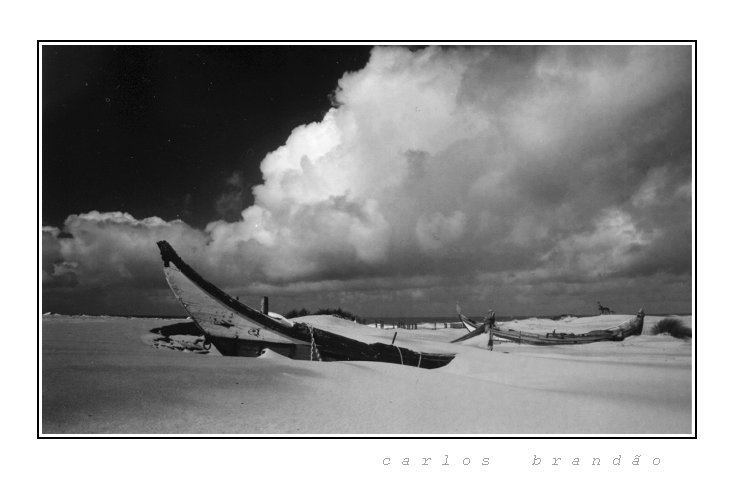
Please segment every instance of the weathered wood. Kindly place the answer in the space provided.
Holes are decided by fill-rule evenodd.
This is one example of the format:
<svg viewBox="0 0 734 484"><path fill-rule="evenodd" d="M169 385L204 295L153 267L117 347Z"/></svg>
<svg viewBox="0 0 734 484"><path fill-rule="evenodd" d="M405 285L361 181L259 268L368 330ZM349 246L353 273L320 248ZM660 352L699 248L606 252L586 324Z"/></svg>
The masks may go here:
<svg viewBox="0 0 734 484"><path fill-rule="evenodd" d="M380 343L369 344L301 323L286 324L256 310L240 302L206 280L184 262L167 242L161 240L158 244L166 270L171 272L170 263L181 274L196 288L228 310L232 317L231 326L238 324L255 326L273 338L279 336L285 341L271 341L259 338L256 343L241 340L255 340L237 332L220 331L221 322L214 324L219 320L209 321L210 313L190 311L191 305L174 290L177 297L205 333L210 334L212 342L224 354L237 355L242 351L251 351L246 349L248 345L257 344L264 347L281 349L288 357L293 351L292 347L287 350L282 348L283 343L291 342L299 346L307 345L308 350L313 343L325 360L378 361L416 366L423 368L437 368L445 365L452 361L456 354L419 353L409 349ZM297 348L294 355L302 354L304 348ZM211 334L208 330L216 330L217 334Z"/></svg>
<svg viewBox="0 0 734 484"><path fill-rule="evenodd" d="M297 344L301 342L265 328L248 318L232 310L205 292L173 264L169 264L169 267L164 267L164 271L171 290L202 332L213 336L265 341L273 343L284 343Z"/></svg>
<svg viewBox="0 0 734 484"><path fill-rule="evenodd" d="M629 336L641 334L644 323L644 312L641 308L636 317L616 327L604 330L596 330L586 333L579 334L569 333L552 333L540 334L493 327L491 336L523 344L538 345L560 345L583 344L605 341L621 341ZM459 342L476 336L482 333L487 323L481 325L460 313L458 313L465 327L470 333L451 342Z"/></svg>
<svg viewBox="0 0 734 484"><path fill-rule="evenodd" d="M452 341L451 342L451 343L455 343L467 340L484 333L484 325L482 325L474 329L469 333L463 336Z"/></svg>

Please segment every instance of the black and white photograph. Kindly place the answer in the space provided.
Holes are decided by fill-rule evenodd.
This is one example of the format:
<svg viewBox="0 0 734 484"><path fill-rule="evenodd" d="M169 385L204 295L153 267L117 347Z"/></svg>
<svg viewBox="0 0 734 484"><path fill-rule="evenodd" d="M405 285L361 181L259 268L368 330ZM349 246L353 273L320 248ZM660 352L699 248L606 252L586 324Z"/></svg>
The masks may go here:
<svg viewBox="0 0 734 484"><path fill-rule="evenodd" d="M695 437L696 406L694 44L690 41L640 42L369 43L77 42L46 41L39 44L40 241L39 436L514 437Z"/></svg>

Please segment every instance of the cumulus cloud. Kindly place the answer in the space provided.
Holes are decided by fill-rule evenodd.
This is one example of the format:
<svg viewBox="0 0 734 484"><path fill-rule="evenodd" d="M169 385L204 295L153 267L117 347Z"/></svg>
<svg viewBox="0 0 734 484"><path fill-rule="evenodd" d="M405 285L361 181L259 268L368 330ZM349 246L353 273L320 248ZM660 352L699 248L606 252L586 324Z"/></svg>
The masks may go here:
<svg viewBox="0 0 734 484"><path fill-rule="evenodd" d="M86 307L88 312L124 312L146 307L145 300L150 290L161 287L160 259L155 242L162 239L168 240L188 253L201 265L206 265L202 255L202 249L207 241L206 235L180 221L166 222L156 216L139 220L129 214L120 212L101 213L94 211L84 214L68 216L64 224L64 232L52 227L44 227L42 237L42 273L44 292L44 305L58 309ZM148 313L155 313L154 307L147 307Z"/></svg>
<svg viewBox="0 0 734 484"><path fill-rule="evenodd" d="M434 288L447 297L446 288L456 288L456 297L483 299L503 296L505 307L544 310L543 302L529 307L527 300L543 301L542 295L559 291L542 286L551 282L569 288L580 281L618 280L619 289L644 276L674 284L660 274L678 275L690 281L691 239L691 47L681 46L501 47L431 48L415 51L397 47L375 48L365 69L343 75L334 94L334 106L321 121L296 127L284 145L267 155L261 165L263 183L253 188L254 204L244 209L236 221L212 221L202 232L181 222L150 218L138 221L126 213L92 213L69 216L62 230L73 237L59 238L58 228L44 229L43 278L50 285L104 285L122 282L160 281L154 241L165 238L222 284L281 288L294 296L322 287L343 300L373 301L377 282L391 286L392 296L426 304ZM228 190L219 199L222 214L228 214L242 200ZM231 183L242 184L236 173Z"/></svg>

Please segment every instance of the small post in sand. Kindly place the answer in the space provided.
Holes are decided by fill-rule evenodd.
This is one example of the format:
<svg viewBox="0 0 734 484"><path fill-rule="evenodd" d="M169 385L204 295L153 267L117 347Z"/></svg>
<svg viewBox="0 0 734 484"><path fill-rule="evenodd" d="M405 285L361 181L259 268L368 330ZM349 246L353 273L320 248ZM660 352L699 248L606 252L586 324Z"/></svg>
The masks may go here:
<svg viewBox="0 0 734 484"><path fill-rule="evenodd" d="M485 316L485 324L484 328L486 333L489 333L488 342L488 347L491 352L494 344L493 339L493 331L495 324L495 315L494 311L490 309L486 318Z"/></svg>

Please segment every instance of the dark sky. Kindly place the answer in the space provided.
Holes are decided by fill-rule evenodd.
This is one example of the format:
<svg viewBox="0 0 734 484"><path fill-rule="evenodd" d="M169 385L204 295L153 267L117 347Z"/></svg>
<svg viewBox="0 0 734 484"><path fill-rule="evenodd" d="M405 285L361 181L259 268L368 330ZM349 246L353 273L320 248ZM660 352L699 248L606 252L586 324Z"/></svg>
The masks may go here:
<svg viewBox="0 0 734 484"><path fill-rule="evenodd" d="M91 211L125 211L139 218L157 215L167 220L179 218L198 228L217 218L234 220L242 209L252 203L251 191L242 189L262 182L259 164L267 153L281 145L295 126L320 120L331 106L330 96L344 72L361 69L369 59L370 46L78 46L46 45L42 49L43 139L43 189L42 224L60 226L68 215ZM216 203L229 187L239 197L224 205ZM242 175L233 181L233 173Z"/></svg>

